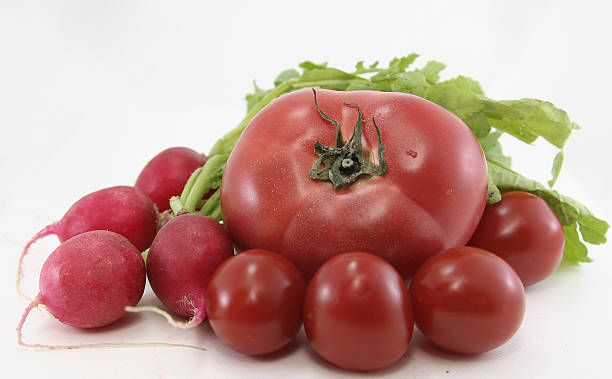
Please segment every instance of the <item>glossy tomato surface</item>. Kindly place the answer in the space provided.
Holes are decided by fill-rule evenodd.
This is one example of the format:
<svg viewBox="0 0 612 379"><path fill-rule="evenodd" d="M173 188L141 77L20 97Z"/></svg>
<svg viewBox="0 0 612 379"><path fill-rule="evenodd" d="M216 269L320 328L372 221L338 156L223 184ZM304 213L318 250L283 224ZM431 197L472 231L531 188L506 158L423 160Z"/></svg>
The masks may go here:
<svg viewBox="0 0 612 379"><path fill-rule="evenodd" d="M474 234L469 242L471 246L479 247L492 252L506 260L515 270L523 282L524 286L528 286L544 279L554 272L562 260L565 242L565 236L563 228L557 216L546 202L541 198L533 194L521 191L510 191L502 194L502 201L486 207L482 218Z"/></svg>
<svg viewBox="0 0 612 379"><path fill-rule="evenodd" d="M307 336L314 350L323 358L336 365L350 370L369 371L384 368L396 362L405 352L411 339L413 330L413 316L408 289L401 276L388 262L372 254L356 252L337 255L325 263L317 272L308 285L304 306L304 325Z"/></svg>
<svg viewBox="0 0 612 379"><path fill-rule="evenodd" d="M451 352L471 354L482 353L500 346L512 337L521 325L524 316L525 302L524 288L517 274L504 260L489 252L473 247L457 247L434 255L419 269L412 280L410 289L416 325L427 338L436 345Z"/></svg>
<svg viewBox="0 0 612 379"><path fill-rule="evenodd" d="M263 248L278 252L289 258L308 278L328 259L343 251L367 251L387 259L405 276L411 275L431 255L443 249L465 244L473 233L484 210L487 188L487 168L481 147L472 132L460 119L440 106L418 97L406 94L369 91L341 92L317 89L319 107L330 117L340 122L345 142L352 135L358 116L356 108L342 103L351 102L360 106L365 121L362 141L366 160L378 164L378 141L372 118L380 129L388 170L381 176L363 176L348 187L337 189L330 183L312 179L309 174L318 156L314 150L315 141L330 146L336 146L336 127L321 116L316 108L312 89L306 89L284 95L267 106L251 121L232 152L223 175L221 204L224 221L238 249Z"/></svg>
<svg viewBox="0 0 612 379"><path fill-rule="evenodd" d="M242 252L225 261L215 272L209 283L207 294L207 311L210 324L216 335L225 345L238 352L250 355L258 355L270 353L283 347L295 337L301 326L302 320L302 307L306 285L301 273L289 260L273 252L257 249Z"/></svg>

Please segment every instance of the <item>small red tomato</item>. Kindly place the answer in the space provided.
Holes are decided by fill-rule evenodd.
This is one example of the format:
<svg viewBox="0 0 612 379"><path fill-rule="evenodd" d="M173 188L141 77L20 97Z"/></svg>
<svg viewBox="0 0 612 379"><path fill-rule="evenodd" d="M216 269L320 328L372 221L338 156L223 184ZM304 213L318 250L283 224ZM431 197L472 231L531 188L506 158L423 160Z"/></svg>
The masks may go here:
<svg viewBox="0 0 612 379"><path fill-rule="evenodd" d="M562 260L565 242L565 236L563 228L559 220L548 204L542 198L526 192L518 191L511 191L503 194L500 202L487 206L478 227L468 245L478 247L492 252L501 257L513 267L521 279L524 286L528 286L544 279L554 272Z"/></svg>
<svg viewBox="0 0 612 379"><path fill-rule="evenodd" d="M412 281L410 289L416 325L427 338L436 345L446 350L459 353L474 354L485 352L501 345L511 338L521 325L524 316L525 302L524 288L517 274L504 260L489 252L473 247L457 247L438 253L426 261L417 272Z"/></svg>
<svg viewBox="0 0 612 379"><path fill-rule="evenodd" d="M289 260L271 251L254 249L242 252L228 259L216 269L209 284L207 292L207 311L211 326L216 335L225 345L238 352L250 355L260 355L273 352L283 347L295 337L301 326L302 320L302 307L306 284L300 272Z"/></svg>
<svg viewBox="0 0 612 379"><path fill-rule="evenodd" d="M335 256L322 265L312 279L307 289L304 305L304 325L307 336L314 350L326 360L340 367L352 370L369 371L384 368L396 362L405 352L411 339L413 328L413 317L408 289L401 276L388 262L377 256L368 253L352 252Z"/></svg>

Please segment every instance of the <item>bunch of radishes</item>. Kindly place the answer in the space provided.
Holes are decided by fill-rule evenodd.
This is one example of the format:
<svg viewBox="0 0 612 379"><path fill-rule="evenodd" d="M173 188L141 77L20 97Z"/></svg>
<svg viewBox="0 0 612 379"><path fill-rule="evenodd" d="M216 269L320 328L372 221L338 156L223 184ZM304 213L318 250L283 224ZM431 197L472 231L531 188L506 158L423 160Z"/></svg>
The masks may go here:
<svg viewBox="0 0 612 379"><path fill-rule="evenodd" d="M233 254L233 248L227 232L219 223L203 215L184 215L173 220L160 230L160 212L169 209L169 198L180 193L191 173L206 162L205 156L188 148L176 147L165 150L153 158L141 172L134 186L119 186L103 189L87 195L76 202L59 221L44 228L26 244L19 261L17 280L18 292L24 258L32 244L42 237L52 234L58 235L61 244L48 258L42 268L39 281L39 292L26 309L18 326L18 343L26 345L21 339L21 330L29 312L39 305L44 305L55 318L64 323L81 328L93 328L108 325L126 315L126 307L135 307L142 297L147 275L157 296L175 313L192 318L188 325L195 326L206 318L204 302L206 286L213 271L221 262ZM150 248L147 267L141 254Z"/></svg>

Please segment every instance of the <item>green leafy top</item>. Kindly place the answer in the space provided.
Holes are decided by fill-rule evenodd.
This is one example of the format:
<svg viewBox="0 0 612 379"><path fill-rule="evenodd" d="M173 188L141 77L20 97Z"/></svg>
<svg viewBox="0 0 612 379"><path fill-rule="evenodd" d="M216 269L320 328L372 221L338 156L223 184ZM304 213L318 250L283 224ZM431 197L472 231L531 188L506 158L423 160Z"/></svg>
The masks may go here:
<svg viewBox="0 0 612 379"><path fill-rule="evenodd" d="M572 122L566 112L545 101L529 98L514 100L495 100L487 97L477 81L468 77L462 76L440 82L440 73L446 66L438 61L427 62L424 67L408 70L417 58L417 53L392 59L386 67L380 67L378 62L368 65L361 61L356 64L354 71L349 72L308 61L299 64L302 72L292 69L281 72L274 82L274 88L265 91L256 85L253 93L247 95L247 114L240 124L217 142L209 152L209 160L203 169L195 173L181 196L173 199L173 214L197 211L221 219L218 190L227 158L241 134L253 117L266 105L283 94L303 88L321 88L345 91L360 90L392 91L414 94L438 104L460 117L472 130L480 142L488 162L489 176L489 187L488 202L493 203L501 200L501 192L512 190L528 191L542 197L556 213L564 226L566 237L564 260L572 263L587 262L591 261L586 247L582 241L593 244L605 244L608 223L595 217L584 205L551 189L559 175L563 161L563 147L573 130L579 129L578 125ZM526 178L511 169L511 159L503 153L499 138L504 132L526 143L532 143L541 137L560 150L553 162L552 177L547 186ZM217 189L216 194L205 201L201 199L212 189Z"/></svg>

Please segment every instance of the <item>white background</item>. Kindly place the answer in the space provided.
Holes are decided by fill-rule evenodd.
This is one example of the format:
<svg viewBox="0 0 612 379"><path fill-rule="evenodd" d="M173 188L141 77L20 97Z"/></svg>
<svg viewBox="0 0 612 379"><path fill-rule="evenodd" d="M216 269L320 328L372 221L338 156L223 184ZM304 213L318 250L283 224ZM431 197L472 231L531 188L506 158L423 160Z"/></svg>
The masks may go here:
<svg viewBox="0 0 612 379"><path fill-rule="evenodd" d="M59 217L82 195L111 185L132 184L146 161L166 147L182 144L207 153L214 141L241 121L245 111L244 95L252 89L252 80L269 89L276 74L305 60L324 61L349 71L358 60L386 62L395 56L420 52L419 65L432 58L448 64L444 79L461 73L478 79L490 98L534 97L548 100L567 111L583 129L574 133L566 148L566 162L557 189L586 203L598 216L612 220L609 159L612 78L610 45L612 8L608 1L401 1L250 1L0 1L0 228L2 318L0 344L4 372L19 372L21 377L104 378L348 377L356 375L325 363L309 348L303 332L289 348L268 358L251 358L232 352L218 342L207 324L189 332L174 330L156 315L133 315L104 330L85 332L60 324L43 311L33 310L24 328L24 338L31 343L60 344L161 341L194 344L208 348L206 352L182 348L129 348L38 351L16 346L14 328L27 302L16 296L14 286L16 263L23 243L40 228ZM574 267L562 267L554 276L527 290L527 311L523 326L509 343L489 353L471 357L453 355L437 351L417 333L406 356L394 366L372 375L403 378L572 377L606 377L609 373L609 345L612 316L609 274L612 262L609 244L589 249L595 263ZM541 181L547 180L555 150L544 143L527 146L505 139L517 170ZM36 294L38 273L45 257L58 245L54 236L36 244L26 262L25 291L30 297ZM141 302L159 305L149 290Z"/></svg>

